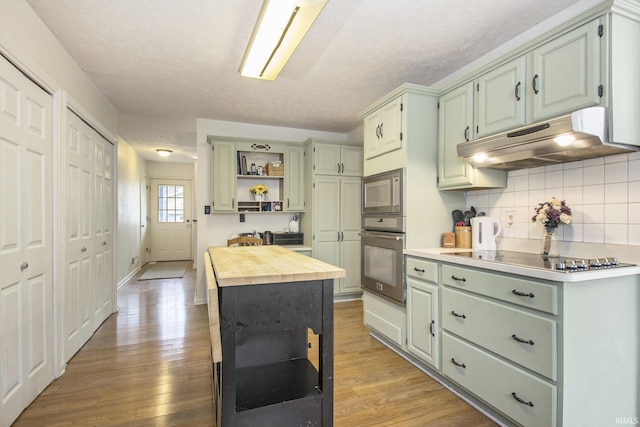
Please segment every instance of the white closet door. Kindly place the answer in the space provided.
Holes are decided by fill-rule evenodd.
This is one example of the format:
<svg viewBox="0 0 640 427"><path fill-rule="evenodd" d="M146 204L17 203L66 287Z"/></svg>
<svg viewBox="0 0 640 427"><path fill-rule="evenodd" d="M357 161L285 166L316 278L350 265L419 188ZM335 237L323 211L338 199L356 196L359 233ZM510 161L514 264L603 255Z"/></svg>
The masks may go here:
<svg viewBox="0 0 640 427"><path fill-rule="evenodd" d="M0 57L0 338L0 425L10 425L28 404L53 380L53 284L52 280L53 262L52 229L52 182L51 161L52 145L51 128L52 124L51 97L22 74L4 58Z"/></svg>
<svg viewBox="0 0 640 427"><path fill-rule="evenodd" d="M114 218L113 193L113 146L93 130L95 141L95 172L94 176L95 190L93 210L94 224L93 243L95 255L94 278L92 282L94 287L93 316L93 330L97 329L112 312L113 267L113 222Z"/></svg>
<svg viewBox="0 0 640 427"><path fill-rule="evenodd" d="M93 213L94 187L93 179L94 167L94 152L95 136L91 129L74 113L67 109L67 123L65 159L66 176L65 189L66 196L64 209L66 246L65 251L65 281L63 289L64 301L65 361L70 359L90 337L93 332L93 276L94 250L92 224L96 219Z"/></svg>

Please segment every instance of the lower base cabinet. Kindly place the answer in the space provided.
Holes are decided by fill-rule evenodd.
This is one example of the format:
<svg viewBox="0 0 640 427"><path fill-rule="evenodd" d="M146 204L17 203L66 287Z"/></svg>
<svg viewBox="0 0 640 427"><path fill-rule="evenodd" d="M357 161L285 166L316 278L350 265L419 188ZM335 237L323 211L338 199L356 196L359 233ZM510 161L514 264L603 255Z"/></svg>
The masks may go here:
<svg viewBox="0 0 640 427"><path fill-rule="evenodd" d="M556 425L557 409L557 392L555 386L521 370L443 331L442 336L442 355L443 359L442 370L443 374L508 416L524 426L533 426L547 427Z"/></svg>
<svg viewBox="0 0 640 427"><path fill-rule="evenodd" d="M368 291L364 292L364 322L378 338L422 369L488 414L508 426L599 426L637 423L640 391L638 363L640 359L640 313L637 308L640 294L640 275L598 278L594 276L571 276L571 281L552 281L465 265L411 254L405 257L407 296L406 308L394 304Z"/></svg>

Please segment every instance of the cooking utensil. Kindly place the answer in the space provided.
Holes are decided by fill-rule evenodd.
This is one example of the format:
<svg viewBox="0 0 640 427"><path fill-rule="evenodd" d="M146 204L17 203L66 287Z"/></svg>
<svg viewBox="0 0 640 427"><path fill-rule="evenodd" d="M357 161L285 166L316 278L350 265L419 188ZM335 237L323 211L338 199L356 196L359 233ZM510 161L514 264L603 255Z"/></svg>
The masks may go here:
<svg viewBox="0 0 640 427"><path fill-rule="evenodd" d="M465 217L464 213L460 210L459 210L455 209L457 210L452 211L453 225L453 230L455 230L455 227L456 223L465 221Z"/></svg>
<svg viewBox="0 0 640 427"><path fill-rule="evenodd" d="M475 217L475 213L474 213L471 211L465 211L464 214L465 218L464 222L467 227L468 225L469 227L471 218Z"/></svg>
<svg viewBox="0 0 640 427"><path fill-rule="evenodd" d="M475 217L477 214L477 213L476 209L472 206L471 205L470 210L473 214Z"/></svg>

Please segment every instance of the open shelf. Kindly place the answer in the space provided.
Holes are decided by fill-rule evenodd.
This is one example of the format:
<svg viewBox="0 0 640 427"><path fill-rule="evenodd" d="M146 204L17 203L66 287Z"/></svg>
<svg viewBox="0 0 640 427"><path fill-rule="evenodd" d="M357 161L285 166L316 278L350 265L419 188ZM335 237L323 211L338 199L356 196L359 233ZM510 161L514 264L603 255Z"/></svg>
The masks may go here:
<svg viewBox="0 0 640 427"><path fill-rule="evenodd" d="M236 412L244 411L313 396L318 396L322 394L319 383L319 373L307 358L299 358L286 361L242 368L236 371Z"/></svg>
<svg viewBox="0 0 640 427"><path fill-rule="evenodd" d="M282 212L283 205L283 201L238 201L238 213L251 212Z"/></svg>

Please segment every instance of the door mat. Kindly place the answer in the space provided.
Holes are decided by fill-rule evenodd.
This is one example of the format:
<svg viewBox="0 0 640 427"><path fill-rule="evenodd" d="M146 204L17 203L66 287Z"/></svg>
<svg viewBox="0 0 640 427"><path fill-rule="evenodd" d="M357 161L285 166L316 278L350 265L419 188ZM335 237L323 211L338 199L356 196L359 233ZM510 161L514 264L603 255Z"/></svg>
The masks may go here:
<svg viewBox="0 0 640 427"><path fill-rule="evenodd" d="M179 278L183 277L186 271L186 267L151 267L138 279L139 281L144 280L151 280L173 278Z"/></svg>

